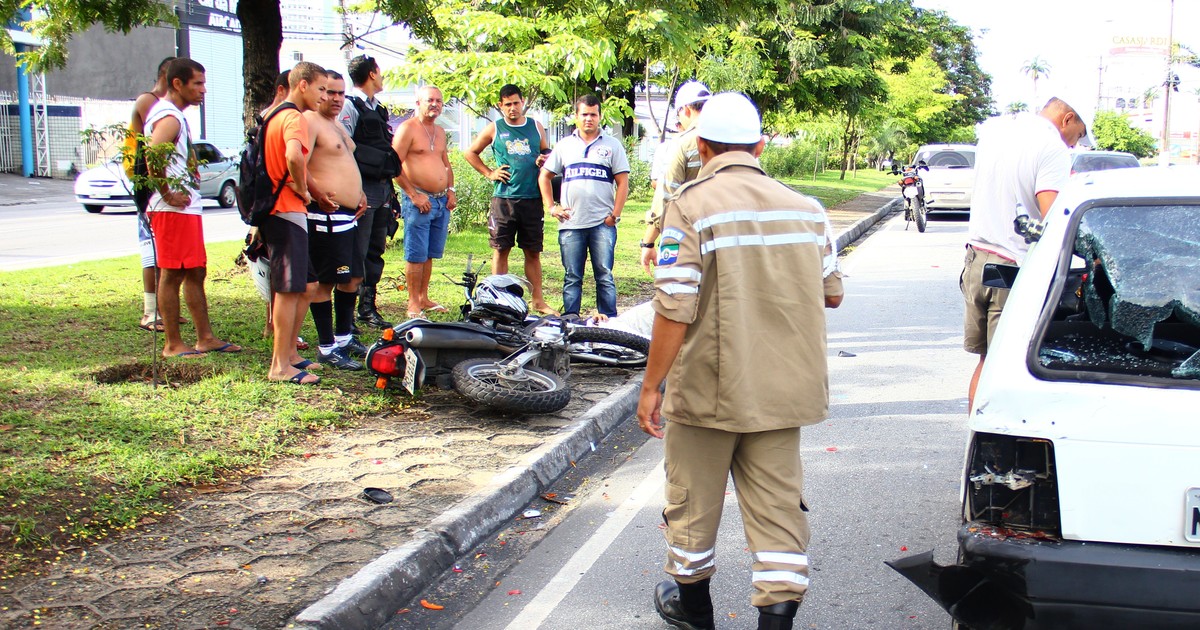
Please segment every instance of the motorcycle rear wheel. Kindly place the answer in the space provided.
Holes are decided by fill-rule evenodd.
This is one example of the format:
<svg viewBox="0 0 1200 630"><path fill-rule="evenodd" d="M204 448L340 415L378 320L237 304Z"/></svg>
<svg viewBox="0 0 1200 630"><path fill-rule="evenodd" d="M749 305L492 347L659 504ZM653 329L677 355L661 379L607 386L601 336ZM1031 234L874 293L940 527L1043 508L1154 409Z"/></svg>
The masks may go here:
<svg viewBox="0 0 1200 630"><path fill-rule="evenodd" d="M615 329L595 327L580 327L572 330L568 336L568 351L572 360L590 363L632 368L642 367L646 364L649 348L649 340L638 335Z"/></svg>
<svg viewBox="0 0 1200 630"><path fill-rule="evenodd" d="M924 233L927 225L927 208L923 199L919 197L914 200L914 208L913 212L918 232Z"/></svg>
<svg viewBox="0 0 1200 630"><path fill-rule="evenodd" d="M512 376L503 374L504 364L491 359L468 359L455 365L451 375L455 389L465 396L479 403L499 410L525 414L552 413L565 407L570 402L570 391L564 380L554 373L531 366L525 366Z"/></svg>

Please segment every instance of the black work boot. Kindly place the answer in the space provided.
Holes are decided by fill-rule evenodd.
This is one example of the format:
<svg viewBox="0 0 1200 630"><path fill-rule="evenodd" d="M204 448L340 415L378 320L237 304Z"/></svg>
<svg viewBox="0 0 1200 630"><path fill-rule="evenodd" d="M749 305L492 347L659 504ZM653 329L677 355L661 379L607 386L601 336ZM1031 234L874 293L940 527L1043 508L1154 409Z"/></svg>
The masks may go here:
<svg viewBox="0 0 1200 630"><path fill-rule="evenodd" d="M375 302L376 298L376 287L372 286L361 285L359 289L358 314L357 320L369 326L381 329L391 328L393 324L386 320L378 313Z"/></svg>
<svg viewBox="0 0 1200 630"><path fill-rule="evenodd" d="M758 607L760 613L758 630L792 630L794 619L800 603L796 601L788 601L768 606Z"/></svg>
<svg viewBox="0 0 1200 630"><path fill-rule="evenodd" d="M710 580L706 579L692 584L684 584L671 580L663 581L655 587L655 608L662 619L672 626L684 630L716 630L709 588Z"/></svg>

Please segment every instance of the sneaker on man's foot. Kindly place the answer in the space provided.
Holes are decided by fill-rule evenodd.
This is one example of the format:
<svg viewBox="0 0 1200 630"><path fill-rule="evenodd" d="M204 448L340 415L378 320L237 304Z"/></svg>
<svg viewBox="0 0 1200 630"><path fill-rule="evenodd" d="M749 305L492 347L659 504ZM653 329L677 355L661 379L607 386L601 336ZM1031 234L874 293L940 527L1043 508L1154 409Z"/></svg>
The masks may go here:
<svg viewBox="0 0 1200 630"><path fill-rule="evenodd" d="M351 337L349 341L344 345L340 346L339 348L346 356L354 358L365 358L368 348L355 337Z"/></svg>
<svg viewBox="0 0 1200 630"><path fill-rule="evenodd" d="M364 368L363 364L356 361L347 356L340 348L335 348L328 353L318 350L317 357L318 363L330 365L341 370L354 371L358 371Z"/></svg>

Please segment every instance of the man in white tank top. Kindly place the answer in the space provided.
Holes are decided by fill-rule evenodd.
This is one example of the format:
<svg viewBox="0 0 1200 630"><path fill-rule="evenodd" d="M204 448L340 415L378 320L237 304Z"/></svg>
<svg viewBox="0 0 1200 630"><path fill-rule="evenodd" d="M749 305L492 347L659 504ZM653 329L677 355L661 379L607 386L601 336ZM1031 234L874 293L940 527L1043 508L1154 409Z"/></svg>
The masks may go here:
<svg viewBox="0 0 1200 630"><path fill-rule="evenodd" d="M189 58L177 58L167 68L168 92L147 114L145 126L151 137L151 154L163 145L173 145L173 150L165 165L148 157L147 164L150 176L157 185L147 209L154 239L156 264L161 270L157 294L158 306L165 333L163 356L198 357L207 352L239 352L241 347L214 337L209 320L204 285L206 275L206 255L203 236L200 195L197 189L198 175L192 155L190 131L182 110L202 102L205 92L205 75L203 66ZM181 286L197 333L196 346L189 346L182 339L179 323Z"/></svg>

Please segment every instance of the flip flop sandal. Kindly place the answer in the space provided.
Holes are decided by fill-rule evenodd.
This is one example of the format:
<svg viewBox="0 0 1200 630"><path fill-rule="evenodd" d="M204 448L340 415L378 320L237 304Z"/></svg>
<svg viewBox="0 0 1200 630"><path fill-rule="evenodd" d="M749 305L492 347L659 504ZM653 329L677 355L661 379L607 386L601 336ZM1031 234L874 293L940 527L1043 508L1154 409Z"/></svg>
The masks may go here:
<svg viewBox="0 0 1200 630"><path fill-rule="evenodd" d="M450 312L448 308L439 304L435 304L423 310L426 310L437 313L448 313Z"/></svg>
<svg viewBox="0 0 1200 630"><path fill-rule="evenodd" d="M291 364L292 366L298 369L303 370L307 369L317 364L312 361L306 359L299 362Z"/></svg>
<svg viewBox="0 0 1200 630"><path fill-rule="evenodd" d="M304 379L312 375L306 371L302 370L286 381L298 385L315 385L320 384L321 378L316 376L317 380L309 382L305 382Z"/></svg>
<svg viewBox="0 0 1200 630"><path fill-rule="evenodd" d="M139 324L138 328L148 331L163 333L165 332L165 326L162 320L156 320L143 324Z"/></svg>
<svg viewBox="0 0 1200 630"><path fill-rule="evenodd" d="M174 355L170 355L164 358L186 358L188 359L204 357L206 353L201 351L192 349L190 350L184 351Z"/></svg>
<svg viewBox="0 0 1200 630"><path fill-rule="evenodd" d="M203 352L230 353L237 353L242 351L242 348L232 343L227 342L222 346L208 350L202 351Z"/></svg>
<svg viewBox="0 0 1200 630"><path fill-rule="evenodd" d="M379 488L367 487L360 493L359 497L372 503L379 504L385 504L393 501L393 496L385 490Z"/></svg>

